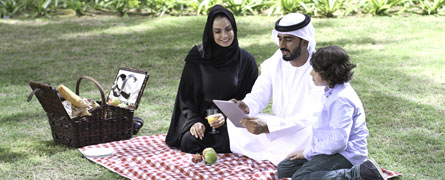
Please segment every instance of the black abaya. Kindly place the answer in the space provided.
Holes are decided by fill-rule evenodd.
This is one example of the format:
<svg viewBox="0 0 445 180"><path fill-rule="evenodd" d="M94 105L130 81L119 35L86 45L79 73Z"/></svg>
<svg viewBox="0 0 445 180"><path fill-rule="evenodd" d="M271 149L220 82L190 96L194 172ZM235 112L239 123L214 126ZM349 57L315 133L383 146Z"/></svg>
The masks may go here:
<svg viewBox="0 0 445 180"><path fill-rule="evenodd" d="M209 64L205 64L189 62L185 64L177 94L172 117L170 127L167 135L166 142L169 146L180 148L184 151L191 153L199 152L206 147L213 147L218 152L230 152L226 123L221 127L217 129L221 132L214 136L208 133L211 129L209 123L204 119L206 115L206 110L210 108L216 108L212 100L216 99L223 100L228 100L233 98L238 99L243 99L246 94L250 92L253 85L258 75L258 70L255 60L251 54L244 50L240 50L241 57L238 63L231 66L217 68ZM195 150L191 151L181 148L181 142L182 136L190 130L191 126L198 122L204 123L206 129L203 141L203 145ZM197 51L196 47L190 51Z"/></svg>

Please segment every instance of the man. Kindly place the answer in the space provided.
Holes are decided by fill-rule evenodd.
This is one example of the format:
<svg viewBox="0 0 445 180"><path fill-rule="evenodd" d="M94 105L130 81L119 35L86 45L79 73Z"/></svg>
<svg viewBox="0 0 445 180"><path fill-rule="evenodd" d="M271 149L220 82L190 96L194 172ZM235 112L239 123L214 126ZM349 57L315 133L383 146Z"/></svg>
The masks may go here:
<svg viewBox="0 0 445 180"><path fill-rule="evenodd" d="M242 101L234 100L246 113L249 113L249 117L240 121L245 128L237 128L228 120L228 129L230 141L230 147L232 152L239 153L256 160L268 160L276 165L292 152L299 150L303 150L310 142L312 137L311 126L316 120L319 113L322 108L321 103L321 98L323 93L323 89L314 85L310 73L312 69L309 59L314 51L316 44L314 36L314 29L310 21L310 16L299 13L293 13L285 16L276 22L272 35L279 48L274 55L261 64L261 74L256 81L251 92ZM273 99L272 108L274 115L259 114L259 112L266 108L272 98Z"/></svg>

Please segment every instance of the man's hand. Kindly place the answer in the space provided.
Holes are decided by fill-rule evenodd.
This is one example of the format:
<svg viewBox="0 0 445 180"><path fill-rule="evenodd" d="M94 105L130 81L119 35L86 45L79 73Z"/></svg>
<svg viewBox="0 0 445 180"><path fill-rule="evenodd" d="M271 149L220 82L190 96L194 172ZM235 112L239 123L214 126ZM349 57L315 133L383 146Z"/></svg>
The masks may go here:
<svg viewBox="0 0 445 180"><path fill-rule="evenodd" d="M249 107L242 101L234 99L232 99L229 101L235 102L240 108L244 113L248 114L249 112Z"/></svg>
<svg viewBox="0 0 445 180"><path fill-rule="evenodd" d="M240 121L243 126L251 133L254 134L269 133L269 130L265 121L262 120L257 118L252 118L248 117L250 118L245 118Z"/></svg>
<svg viewBox="0 0 445 180"><path fill-rule="evenodd" d="M196 138L198 138L202 140L204 135L205 130L205 126L202 123L198 122L194 124L190 129L190 133Z"/></svg>
<svg viewBox="0 0 445 180"><path fill-rule="evenodd" d="M304 155L303 154L304 150L300 150L302 151L297 151L292 153L287 156L287 158L289 158L291 160L301 159L305 159Z"/></svg>
<svg viewBox="0 0 445 180"><path fill-rule="evenodd" d="M225 120L224 116L220 113L217 114L211 115L217 118L217 120L215 120L208 124L210 125L210 126L214 128L218 128L225 124Z"/></svg>

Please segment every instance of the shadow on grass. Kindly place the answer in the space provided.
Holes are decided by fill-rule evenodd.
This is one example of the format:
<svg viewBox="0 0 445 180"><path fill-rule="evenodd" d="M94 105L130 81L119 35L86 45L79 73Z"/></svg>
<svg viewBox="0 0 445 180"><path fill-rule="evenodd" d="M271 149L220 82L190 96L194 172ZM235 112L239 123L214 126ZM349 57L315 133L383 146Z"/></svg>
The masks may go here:
<svg viewBox="0 0 445 180"><path fill-rule="evenodd" d="M75 149L61 144L55 144L55 143L52 139L50 140L39 140L32 144L32 149L34 150L39 154L44 154L50 156L54 155L60 152L66 152L64 151Z"/></svg>
<svg viewBox="0 0 445 180"><path fill-rule="evenodd" d="M3 115L0 119L0 126L4 126L3 127L9 124L19 124L24 123L22 124L27 125L31 123L31 121L38 119L42 122L48 123L48 119L45 113L44 112L43 108L39 105L40 110L41 110L41 113L20 112L15 112L7 115ZM35 104L36 103L38 103L38 104L40 103L36 100Z"/></svg>
<svg viewBox="0 0 445 180"><path fill-rule="evenodd" d="M56 145L53 140L37 140L35 141L28 141L28 143L20 145L21 146L14 146L14 149L17 149L21 151L19 152L15 152L12 148L8 147L0 147L0 162L7 163L13 163L21 160L24 159L30 158L32 156L51 156L56 154L60 152L63 152L70 149L62 145ZM26 152L26 149L32 149L32 151L30 152Z"/></svg>
<svg viewBox="0 0 445 180"><path fill-rule="evenodd" d="M8 147L0 147L0 162L5 163L12 163L18 161L18 160L27 158L28 155L23 153L14 152Z"/></svg>
<svg viewBox="0 0 445 180"><path fill-rule="evenodd" d="M435 93L440 97L440 86L432 82L428 87L431 91L426 91L421 89L423 83L430 81L422 76L410 75L400 70L383 68L369 68L365 71L371 71L374 76L370 77L356 77L352 84L361 98L364 105L367 118L367 124L370 134L368 147L371 156L378 157L379 163L382 162L383 167L392 170L402 173L406 178L410 179L416 176L429 174L425 177L430 177L437 178L443 176L436 171L432 171L424 168L420 169L415 167L433 166L440 169L440 162L445 162L445 155L442 150L445 146L443 126L445 128L445 115L443 110L440 105L435 105L422 103L418 98L411 98L417 96L420 98ZM422 152L423 156L418 156L418 152ZM357 76L362 76L366 74L354 74ZM394 78L391 82L386 78ZM415 83L416 87L411 86Z"/></svg>
<svg viewBox="0 0 445 180"><path fill-rule="evenodd" d="M439 111L437 107L431 105L423 104L399 97L380 91L372 91L370 92L358 92L365 106L367 126L370 133L368 140L368 145L369 155L378 161L383 168L398 172L404 175L402 179L426 179L427 176L431 179L436 179L442 176L440 172L418 167L431 167L436 169L440 169L440 163L445 162L445 156L443 149L445 146L443 126L445 127L445 115ZM423 156L417 156L421 152Z"/></svg>
<svg viewBox="0 0 445 180"><path fill-rule="evenodd" d="M421 98L433 97L440 98L444 96L443 91L443 86L424 76L416 74L408 74L408 72L403 71L392 66L382 62L380 66L367 66L367 62L361 62L360 70L360 74L354 74L352 83L356 90L359 89L358 94L365 100L364 105L367 109L367 115L375 116L384 118L384 121L376 120L384 123L389 122L393 119L397 120L394 125L405 125L417 127L421 127L429 124L430 128L438 128L428 123L441 123L444 128L445 119L443 104L425 104ZM377 56L375 59L377 64L382 60Z"/></svg>

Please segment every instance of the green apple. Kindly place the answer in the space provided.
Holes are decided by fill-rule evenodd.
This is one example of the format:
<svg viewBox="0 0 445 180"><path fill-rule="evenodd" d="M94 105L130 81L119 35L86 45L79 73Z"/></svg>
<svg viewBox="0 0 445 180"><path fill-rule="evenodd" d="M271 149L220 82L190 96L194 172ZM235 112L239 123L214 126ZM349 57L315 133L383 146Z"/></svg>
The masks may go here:
<svg viewBox="0 0 445 180"><path fill-rule="evenodd" d="M108 104L112 105L117 106L121 103L120 102L118 98L114 98L110 97L108 103Z"/></svg>
<svg viewBox="0 0 445 180"><path fill-rule="evenodd" d="M118 105L119 107L124 108L128 108L128 105L124 103L122 103Z"/></svg>
<svg viewBox="0 0 445 180"><path fill-rule="evenodd" d="M206 163L206 164L210 165L215 163L216 162L218 157L216 152L213 148L209 147L204 149L202 154L204 159Z"/></svg>

